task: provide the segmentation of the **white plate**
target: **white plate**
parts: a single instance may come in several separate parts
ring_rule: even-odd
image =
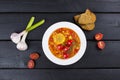
[[[44,34],[42,41],[42,47],[45,54],[49,60],[56,64],[61,65],[68,65],[72,64],[76,62],[80,59],[81,59],[81,58],[85,52],[87,43],[86,40],[85,34],[84,33],[78,26],[73,23],[64,21],[60,22],[58,22],[52,25],[48,28]],[[63,27],[70,28],[71,29],[77,33],[80,39],[81,43],[80,45],[81,45],[79,50],[78,53],[75,53],[77,54],[72,57],[68,59],[61,59],[54,56],[49,49],[48,44],[48,42],[49,38],[53,31],[56,31],[54,30],[58,29]]]

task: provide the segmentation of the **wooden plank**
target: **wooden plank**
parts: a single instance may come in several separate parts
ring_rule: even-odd
[[[95,79],[100,80],[119,80],[120,78],[119,73],[120,75],[120,69],[43,69],[45,70],[41,69],[37,70],[32,69],[34,70],[16,69],[10,69],[12,70],[8,69],[10,70],[0,70],[0,80],[19,80],[23,79],[28,80],[42,80],[40,79],[45,80],[97,80]]]
[[[0,14],[0,40],[10,40],[9,37],[12,32],[20,32],[25,29],[26,26],[28,21],[31,16],[36,16],[35,23],[40,20],[44,18],[45,20],[46,18],[46,23],[37,29],[33,31],[28,35],[28,39],[31,40],[42,40],[42,37],[47,28],[54,23],[61,21],[69,21],[74,23],[73,16],[79,13],[30,13],[32,14],[26,13],[12,13],[8,14],[6,13],[4,14]],[[94,35],[99,32],[102,32],[104,34],[104,38],[102,39],[107,40],[120,40],[120,36],[119,38],[120,32],[120,14],[96,14],[97,16],[97,20],[95,30],[91,31],[84,31],[88,40],[91,39],[93,40]]]
[[[40,53],[41,57],[36,62],[36,68],[120,68],[120,53],[119,55],[120,49],[119,50],[120,44],[119,46],[120,42],[120,41],[105,41],[106,45],[106,48],[102,51],[100,50],[96,47],[97,41],[88,41],[87,48],[85,53],[81,60],[80,60],[76,63],[72,65],[68,66],[60,66],[53,63],[48,60],[44,54],[42,49],[41,42],[42,41],[28,41],[29,45],[29,49],[26,51],[22,52],[17,50],[15,46],[16,45],[9,41],[0,41],[0,68],[27,68],[27,62],[29,59],[29,54],[33,52],[37,52],[36,51]]]
[[[0,3],[1,4],[0,7],[0,12],[81,12],[81,11],[83,12],[86,8],[90,8],[92,10],[96,12],[120,12],[120,1],[118,0],[96,0],[92,1],[84,0],[85,1],[81,0],[76,0],[78,1],[70,0],[56,0],[52,1],[46,0],[23,0],[25,1],[17,0],[1,0]]]

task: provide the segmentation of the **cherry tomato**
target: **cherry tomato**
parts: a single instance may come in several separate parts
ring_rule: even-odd
[[[102,40],[103,36],[103,34],[101,33],[97,33],[95,36],[95,38],[97,41]]]
[[[35,63],[34,60],[29,60],[27,65],[29,69],[31,69],[35,67]]]
[[[68,53],[64,53],[63,55],[64,59],[66,59],[70,56],[69,55]]]
[[[37,60],[40,56],[38,53],[34,52],[32,53],[31,53],[29,57],[34,60]]]
[[[60,44],[60,45],[57,46],[58,51],[59,50],[63,50],[64,46]]]
[[[66,46],[66,47],[63,49],[65,53],[67,51],[71,48]]]
[[[68,40],[66,43],[67,46],[71,46],[73,41],[74,40]]]
[[[101,49],[101,50],[105,48],[105,42],[103,41],[99,41],[97,44],[99,49]]]

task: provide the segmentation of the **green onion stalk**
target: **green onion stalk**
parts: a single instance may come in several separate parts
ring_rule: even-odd
[[[26,29],[19,33],[12,33],[10,37],[10,39],[11,39],[13,43],[17,44],[17,46],[16,46],[18,50],[23,51],[27,50],[28,48],[28,46],[26,42],[26,38],[29,32],[35,29],[43,24],[44,24],[45,20],[44,19],[39,21],[40,22],[35,23],[37,24],[32,25],[35,19],[35,17],[31,17],[30,21],[29,21],[27,26]]]

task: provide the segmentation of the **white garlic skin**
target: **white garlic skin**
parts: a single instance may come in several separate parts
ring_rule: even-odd
[[[22,41],[18,43],[16,47],[17,47],[18,50],[23,51],[27,50],[28,48],[27,44],[24,42]]]
[[[16,45],[19,41],[20,43],[21,38],[21,35],[17,33],[12,33],[10,37],[13,43],[14,42]]]
[[[16,44],[20,42],[21,38],[21,36],[22,36],[27,32],[25,30],[20,33],[12,33],[10,37],[10,38],[12,41],[13,42]]]
[[[28,48],[28,46],[26,42],[25,42],[28,32],[25,32],[21,40],[17,45],[18,46],[16,46],[18,50],[23,51],[27,50]]]

